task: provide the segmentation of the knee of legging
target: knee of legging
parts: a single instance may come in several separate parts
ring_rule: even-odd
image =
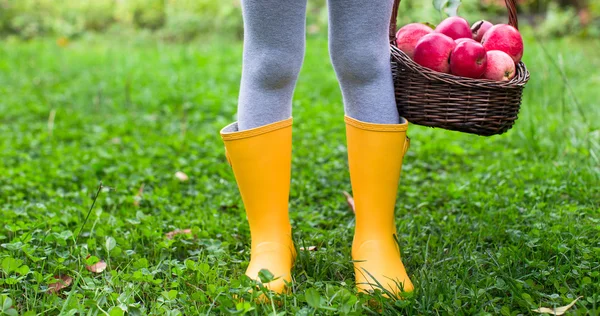
[[[302,52],[293,52],[282,50],[270,49],[266,49],[255,53],[246,58],[244,67],[245,75],[252,79],[254,84],[263,89],[272,90],[284,89],[294,85],[300,71],[302,60]]]
[[[376,50],[372,45],[356,45],[356,43],[349,43],[350,45],[331,46],[330,49],[332,63],[341,82],[347,82],[368,83],[379,79],[385,72],[389,72],[389,51],[380,49]]]

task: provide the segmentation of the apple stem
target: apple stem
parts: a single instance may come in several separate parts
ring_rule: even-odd
[[[472,31],[474,33],[475,33],[480,29],[484,22],[483,20],[482,20],[478,22],[473,26]]]

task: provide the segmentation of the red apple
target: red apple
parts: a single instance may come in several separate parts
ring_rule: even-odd
[[[456,45],[457,45],[464,42],[469,42],[480,43],[474,40],[475,39],[467,38],[460,38],[455,40]]]
[[[482,41],[483,46],[487,51],[498,50],[505,52],[513,59],[515,63],[519,62],[522,58],[524,49],[523,40],[518,30],[511,26],[506,24],[498,24],[490,28],[484,35]]]
[[[450,57],[453,50],[456,45],[452,38],[440,33],[432,33],[422,37],[418,42],[415,48],[414,55],[414,61],[423,66],[439,72],[446,73],[450,73]]]
[[[474,23],[472,27],[471,27],[473,39],[479,42],[481,42],[482,39],[484,35],[493,25],[492,23],[484,20],[481,20],[475,23]]]
[[[461,38],[472,38],[472,33],[468,22],[464,18],[458,17],[449,17],[443,21],[436,27],[435,31],[441,33],[450,37],[455,40]]]
[[[516,73],[516,69],[514,61],[509,55],[502,51],[496,50],[492,50],[487,52],[487,65],[483,77],[487,79],[499,81],[509,81],[515,77]]]
[[[412,23],[406,25],[399,29],[396,35],[396,42],[397,46],[400,50],[404,52],[413,60],[414,55],[414,51],[417,43],[423,36],[433,32],[433,29],[428,26],[424,24],[418,23]]]
[[[464,41],[456,46],[453,51],[451,57],[450,66],[452,74],[459,76],[471,78],[479,78],[485,73],[487,62],[486,52],[483,45],[475,41]]]

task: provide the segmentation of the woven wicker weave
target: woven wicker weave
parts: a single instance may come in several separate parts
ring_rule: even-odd
[[[510,82],[501,82],[482,79],[473,79],[436,72],[417,64],[395,46],[396,19],[400,0],[395,0],[390,25],[391,59],[397,105],[400,115],[407,119],[411,123],[425,126],[434,127],[486,136],[502,134],[512,127],[518,116],[524,87],[529,79],[530,75],[523,62],[518,63],[516,76]],[[518,28],[515,0],[505,0],[509,15],[509,24]]]

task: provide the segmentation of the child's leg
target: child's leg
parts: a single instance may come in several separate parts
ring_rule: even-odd
[[[392,7],[392,0],[367,1],[363,0],[329,0],[330,20],[330,47],[331,57],[343,92],[346,114],[346,128],[350,174],[355,204],[356,226],[352,248],[357,288],[362,291],[368,291],[381,286],[386,290],[396,295],[403,291],[413,291],[413,286],[405,270],[395,238],[396,232],[394,217],[396,196],[404,154],[409,145],[406,136],[407,122],[398,115],[395,102],[390,64],[390,50],[388,40],[388,25]]]
[[[244,45],[242,77],[239,97],[238,116],[238,127],[240,131],[258,127],[287,119],[291,116],[292,99],[294,87],[303,61],[305,42],[305,28],[306,0],[242,0],[242,7],[244,22]]]
[[[393,0],[366,1],[362,0],[328,0],[329,8],[329,45],[331,57],[343,93],[346,115],[364,122],[387,124],[397,124],[400,119],[396,108],[390,64],[390,54],[388,29]]]
[[[296,79],[303,61],[305,38],[305,18],[306,0],[242,0],[245,31],[243,69],[239,100],[238,122],[230,124],[221,131],[228,159],[232,167],[245,208],[250,228],[251,242],[250,260],[246,273],[251,279],[259,279],[260,270],[269,270],[277,279],[264,285],[277,293],[287,290],[286,282],[292,282],[291,271],[296,255],[288,213],[288,203],[291,173],[292,133],[291,102]]]

